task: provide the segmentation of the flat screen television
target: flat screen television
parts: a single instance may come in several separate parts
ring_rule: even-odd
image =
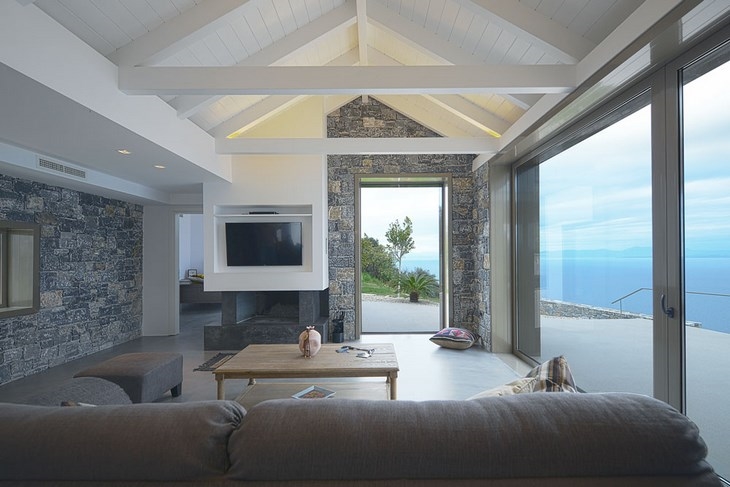
[[[226,238],[226,260],[228,266],[299,266],[303,265],[302,248],[302,222],[226,222],[225,226]]]

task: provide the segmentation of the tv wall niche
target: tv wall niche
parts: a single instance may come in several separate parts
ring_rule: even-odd
[[[215,223],[214,254],[215,272],[222,273],[247,273],[308,272],[312,270],[312,205],[286,206],[257,206],[253,205],[239,206],[217,205],[215,209],[214,217]]]

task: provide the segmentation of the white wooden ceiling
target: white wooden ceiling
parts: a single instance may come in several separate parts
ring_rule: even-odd
[[[36,0],[34,4],[118,66],[176,67],[353,66],[421,66],[576,65],[642,4],[633,0],[199,0]],[[568,91],[570,87],[552,87],[550,79],[541,80],[541,71],[534,71],[536,78],[530,80],[532,88],[503,86],[485,90],[460,88],[460,84],[432,88],[442,94],[388,93],[388,85],[375,97],[444,136],[459,137],[500,136],[540,99],[543,91]],[[302,102],[308,93],[271,96],[265,86],[252,95],[229,95],[204,81],[187,95],[160,86],[144,91],[159,94],[182,116],[216,137],[243,135],[269,116]],[[314,72],[311,92],[320,84],[327,86],[328,72]],[[297,79],[288,78],[270,89],[296,88]],[[223,71],[209,71],[201,76],[222,76]],[[365,88],[349,95],[371,95]],[[138,83],[145,86],[152,79],[145,76]],[[404,72],[404,80],[416,75]]]
[[[614,91],[661,59],[654,44],[658,38],[672,38],[679,44],[715,24],[728,21],[730,3],[726,0],[0,0],[0,114],[0,140],[0,171],[18,170],[22,177],[40,178],[32,158],[42,155],[84,168],[99,187],[118,187],[120,192],[150,201],[170,202],[174,195],[201,195],[203,181],[232,180],[233,154],[355,154],[385,151],[392,153],[474,153],[474,165],[511,158]],[[323,132],[325,115],[358,97],[374,98],[434,131],[440,137],[412,139],[328,139]],[[293,131],[291,121],[303,119],[318,131]],[[116,148],[130,147],[132,155],[120,156]],[[669,28],[674,35],[659,36]],[[28,152],[17,156],[18,147]]]

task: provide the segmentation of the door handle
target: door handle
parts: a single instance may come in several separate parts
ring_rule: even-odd
[[[666,304],[666,295],[662,294],[660,298],[660,302],[661,308],[663,313],[669,317],[672,318],[674,317],[674,311],[675,311],[673,307],[667,307]]]

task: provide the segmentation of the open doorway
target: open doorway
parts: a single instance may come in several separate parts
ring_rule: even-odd
[[[179,332],[185,332],[190,325],[201,322],[210,323],[220,323],[221,305],[221,292],[205,291],[203,266],[204,258],[203,235],[203,215],[198,213],[178,213],[177,230],[178,260],[177,271],[179,282]]]
[[[358,232],[357,293],[359,326],[362,333],[433,333],[442,328],[448,313],[448,219],[447,203],[448,179],[440,176],[422,176],[418,177],[366,177],[359,179],[357,212]]]

